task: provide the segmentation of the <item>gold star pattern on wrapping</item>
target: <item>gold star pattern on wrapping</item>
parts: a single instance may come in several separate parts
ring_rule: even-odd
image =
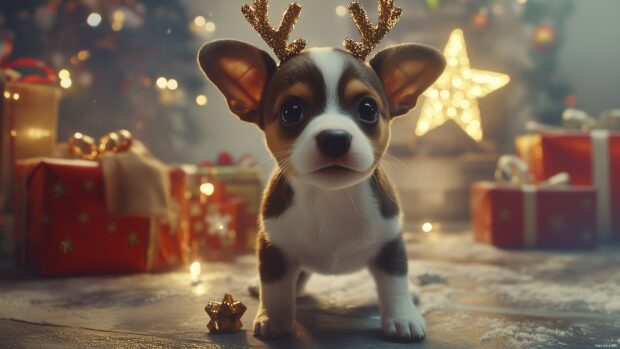
[[[93,181],[92,180],[88,180],[84,182],[84,189],[87,191],[92,191],[94,189],[95,185]]]
[[[118,228],[117,224],[115,223],[109,223],[107,226],[107,232],[110,234],[115,234],[117,232]]]
[[[208,226],[207,234],[212,236],[215,235],[221,238],[225,238],[228,234],[229,228],[232,218],[230,214],[223,214],[216,210],[211,210],[205,218],[205,222],[209,225]]]
[[[81,212],[78,217],[78,221],[82,224],[86,224],[88,223],[90,218],[88,214],[84,212]]]
[[[66,190],[65,185],[59,182],[52,187],[52,193],[58,198],[63,196],[66,194]]]
[[[67,254],[73,250],[73,241],[70,239],[66,237],[59,245],[58,247],[59,251],[63,253],[63,254]]]
[[[138,235],[134,232],[131,232],[127,237],[127,243],[128,245],[133,247],[134,246],[138,243],[139,239]]]
[[[242,328],[241,318],[247,309],[245,305],[239,301],[234,301],[233,297],[229,294],[226,294],[221,302],[211,301],[206,305],[205,310],[211,319],[208,324],[207,327],[211,332],[218,333],[232,332],[237,331]]]
[[[415,134],[420,136],[441,125],[448,120],[453,120],[474,140],[481,141],[483,137],[480,112],[477,100],[506,85],[510,80],[509,76],[505,74],[469,68],[470,64],[462,29],[455,29],[450,35],[449,39],[444,51],[447,64],[445,71],[438,79],[424,94],[426,98],[416,127]]]

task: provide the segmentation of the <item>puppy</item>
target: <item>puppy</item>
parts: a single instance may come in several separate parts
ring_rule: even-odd
[[[199,52],[199,64],[207,76],[223,93],[232,112],[245,121],[256,124],[264,133],[267,147],[278,164],[263,195],[260,219],[260,231],[257,245],[260,281],[259,308],[254,321],[254,334],[265,339],[290,334],[295,316],[295,301],[312,273],[341,274],[368,268],[376,283],[380,307],[382,328],[385,334],[396,339],[418,341],[425,337],[425,321],[414,305],[408,286],[407,273],[407,257],[402,237],[402,216],[397,195],[381,166],[381,160],[389,141],[391,120],[413,108],[419,95],[439,77],[445,66],[444,58],[438,51],[422,45],[408,44],[391,47],[380,51],[367,63],[347,51],[333,48],[313,48],[294,54],[279,65],[265,52],[247,43],[231,40],[217,40],[204,45]]]

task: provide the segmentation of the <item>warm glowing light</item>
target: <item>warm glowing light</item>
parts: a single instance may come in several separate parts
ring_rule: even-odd
[[[201,266],[200,262],[196,261],[195,260],[190,266],[189,270],[192,281],[192,282],[196,282],[199,280],[201,272]]]
[[[63,69],[59,71],[58,76],[61,79],[69,79],[70,77],[70,73],[67,69]]]
[[[173,79],[169,79],[166,85],[169,90],[176,90],[178,88],[178,84],[177,80]]]
[[[211,183],[204,183],[200,185],[200,189],[201,193],[207,196],[210,196],[214,194],[215,188],[213,184]]]
[[[34,139],[38,139],[45,138],[50,136],[50,131],[46,129],[34,128],[29,128],[26,133],[28,138]]]
[[[215,22],[209,21],[205,23],[204,26],[205,31],[210,32],[214,32],[216,28]]]
[[[11,97],[11,93],[8,91],[4,91],[4,93],[3,94],[5,99],[10,99]]]
[[[522,4],[528,3],[527,2],[527,0],[517,0],[517,3]]]
[[[67,89],[71,87],[72,85],[72,80],[69,78],[65,78],[67,79],[61,79],[60,84],[61,87]]]
[[[480,112],[477,99],[485,96],[507,84],[510,80],[509,76],[505,74],[481,70],[471,69],[462,29],[455,29],[450,36],[444,52],[448,64],[444,72],[438,79],[424,94],[426,98],[422,108],[421,114],[415,131],[416,135],[420,136],[451,119],[464,129],[466,133],[476,141],[481,141],[483,137],[480,119]]]
[[[90,57],[90,52],[87,50],[82,50],[78,52],[77,56],[79,60],[84,61],[89,59]]]
[[[218,227],[219,230],[224,230],[224,225],[223,224],[219,224]]]
[[[120,10],[116,10],[113,14],[113,17],[114,21],[123,21],[125,16],[124,12]]]
[[[345,16],[347,11],[346,7],[342,5],[338,5],[335,10],[335,11],[337,15],[342,17]]]
[[[194,23],[195,25],[200,27],[205,25],[206,21],[205,17],[201,16],[198,16],[194,18]]]
[[[206,105],[208,103],[208,99],[207,96],[203,95],[198,95],[195,100],[197,105],[202,106]]]
[[[89,15],[86,20],[88,25],[92,27],[96,27],[99,26],[102,20],[101,14],[94,12],[90,14]]]
[[[116,21],[112,23],[111,27],[113,31],[118,31],[122,30],[123,27],[123,23],[119,21]]]
[[[168,81],[165,77],[159,77],[156,81],[156,86],[161,89],[165,89],[167,87]]]
[[[426,223],[422,224],[421,228],[423,232],[428,233],[432,231],[433,227],[432,223],[428,222],[424,222]]]
[[[20,94],[18,93],[14,93],[12,97],[13,97],[14,100],[19,100],[20,98]]]

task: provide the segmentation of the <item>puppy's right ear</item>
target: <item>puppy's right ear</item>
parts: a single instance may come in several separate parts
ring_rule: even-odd
[[[276,63],[267,53],[249,44],[234,40],[216,40],[203,45],[198,54],[198,62],[206,75],[219,89],[224,95],[227,100],[230,110],[245,121],[255,123],[260,126],[260,106],[266,84],[276,69]]]

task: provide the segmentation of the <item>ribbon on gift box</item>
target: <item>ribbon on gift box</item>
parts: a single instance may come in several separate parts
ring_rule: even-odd
[[[7,71],[6,76],[10,81],[31,83],[50,84],[56,82],[57,78],[54,70],[43,62],[39,60],[31,58],[19,58],[11,61],[10,58],[13,52],[14,44],[10,36],[6,31],[0,30],[0,37],[5,41],[5,51],[0,57],[0,70],[4,70]],[[24,68],[37,70],[44,75],[34,74],[22,75],[14,71],[18,68]]]
[[[498,161],[495,173],[495,178],[497,182],[515,185],[519,185],[523,194],[524,235],[524,243],[526,247],[535,247],[536,245],[538,210],[536,197],[538,188],[543,187],[560,187],[567,186],[570,182],[570,174],[563,172],[559,173],[536,185],[531,184],[529,177],[529,170],[528,166],[524,161],[513,155],[503,155]]]
[[[620,130],[620,109],[604,111],[598,118],[591,117],[587,112],[577,109],[567,108],[562,115],[563,123],[563,127],[552,126],[536,122],[530,121],[525,124],[528,131],[553,133],[564,133],[577,130],[589,133],[592,143],[592,180],[597,192],[597,224],[599,235],[601,241],[607,241],[611,238],[612,223],[611,210],[612,200],[611,195],[610,156],[609,143],[610,131],[615,131]]]

